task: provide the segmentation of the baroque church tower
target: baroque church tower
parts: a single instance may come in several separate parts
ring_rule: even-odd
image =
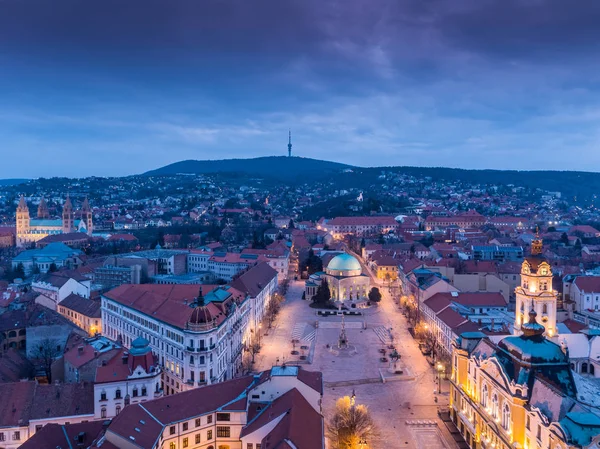
[[[21,242],[26,241],[26,237],[30,230],[30,220],[29,209],[23,195],[21,195],[19,203],[17,208],[16,215],[16,220],[17,242]]]
[[[521,285],[515,289],[516,297],[516,313],[514,329],[514,334],[519,336],[522,332],[522,325],[526,323],[528,314],[533,309],[536,313],[536,321],[545,328],[546,337],[550,338],[557,334],[556,324],[557,316],[557,292],[552,289],[553,274],[550,265],[542,255],[542,241],[537,233],[531,245],[531,255],[524,259],[521,270]]]
[[[62,219],[62,232],[67,233],[74,232],[74,216],[73,207],[69,196],[67,195],[66,201],[63,206]]]

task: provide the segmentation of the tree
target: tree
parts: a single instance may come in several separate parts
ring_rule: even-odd
[[[561,243],[562,243],[566,246],[570,245],[569,244],[569,242],[568,235],[564,232],[563,232],[560,239]]]
[[[368,409],[365,405],[360,404],[356,406],[354,397],[345,396],[337,400],[335,407],[326,425],[326,433],[331,442],[334,449],[359,449],[363,444],[373,440],[376,436],[376,430],[374,422]]]
[[[295,229],[295,225],[293,219],[290,219],[288,226],[288,229]]]
[[[320,304],[325,304],[329,302],[331,298],[331,293],[328,284],[324,281],[323,280],[317,289],[317,290],[316,294],[312,297],[313,302]]]
[[[58,270],[57,265],[53,262],[52,262],[49,267],[48,270],[49,273],[52,273],[57,271]]]
[[[15,269],[12,274],[12,280],[19,278],[23,279],[25,277],[25,273],[23,264],[21,263],[19,263]]]
[[[381,301],[382,297],[381,293],[377,287],[372,287],[368,295],[369,301],[377,303]]]
[[[55,359],[62,354],[59,342],[54,339],[46,338],[40,342],[39,346],[32,352],[32,358],[38,362],[42,367],[46,376],[48,383],[52,383],[52,365]]]

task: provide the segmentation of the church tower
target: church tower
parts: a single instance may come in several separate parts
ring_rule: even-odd
[[[39,204],[37,212],[37,218],[40,219],[48,219],[50,215],[48,207],[46,202],[43,196]]]
[[[63,206],[62,219],[62,233],[69,233],[74,231],[74,220],[73,207],[69,196],[67,195],[66,201]]]
[[[550,264],[545,259],[542,255],[542,241],[537,233],[531,245],[531,255],[524,259],[521,270],[521,285],[515,289],[516,297],[516,312],[514,334],[518,335],[522,334],[522,325],[527,322],[527,314],[533,309],[536,313],[536,321],[545,328],[546,337],[554,337],[557,333],[556,325],[557,313],[557,292],[552,289],[552,282],[553,276]]]
[[[84,222],[87,230],[87,234],[91,236],[93,231],[93,216],[91,208],[88,201],[87,196],[82,205],[81,214],[81,218]]]
[[[19,203],[16,212],[16,221],[17,243],[18,246],[22,246],[26,242],[28,241],[28,235],[30,231],[30,220],[29,209],[23,195],[21,195]]]

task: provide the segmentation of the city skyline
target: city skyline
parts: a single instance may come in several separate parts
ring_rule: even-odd
[[[111,0],[93,4],[67,0],[50,4],[37,0],[7,0],[0,5],[0,84],[4,89],[0,113],[0,145],[4,150],[0,178],[55,176],[115,176],[135,174],[185,159],[216,159],[287,155],[288,129],[293,131],[293,155],[363,166],[403,165],[511,169],[556,169],[600,171],[596,122],[599,112],[597,56],[599,37],[600,6],[587,0],[574,7],[555,0],[460,2],[420,1],[283,2],[260,0],[250,4],[236,0],[170,3],[159,1],[122,3]],[[570,152],[584,157],[567,159]]]

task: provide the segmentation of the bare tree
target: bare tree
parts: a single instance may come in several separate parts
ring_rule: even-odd
[[[376,436],[376,428],[374,422],[368,409],[365,405],[358,405],[354,403],[354,398],[346,396],[337,400],[335,407],[326,424],[326,433],[334,449],[357,449],[361,448],[361,444],[369,444]]]
[[[49,383],[52,383],[52,365],[55,359],[61,355],[60,343],[56,339],[46,338],[41,341],[39,345],[32,353],[32,359],[36,360],[42,367]]]
[[[268,322],[268,326],[270,330],[274,321],[281,308],[280,303],[280,302],[276,296],[274,296],[268,304],[266,310],[266,318]]]
[[[254,356],[249,353],[245,353],[242,357],[241,366],[241,375],[245,375],[251,372],[253,368],[253,357]]]

